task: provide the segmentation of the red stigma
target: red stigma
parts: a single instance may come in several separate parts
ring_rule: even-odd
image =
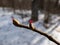
[[[30,18],[29,23],[33,23],[33,20],[31,19]]]

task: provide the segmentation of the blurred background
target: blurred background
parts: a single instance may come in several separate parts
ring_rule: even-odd
[[[29,24],[29,20],[31,19],[35,22],[33,24],[35,28],[42,31],[47,33],[48,34],[49,34],[54,37],[54,38],[60,42],[60,0],[0,0],[0,45],[58,45],[49,40],[44,36],[37,33],[24,28],[17,27],[13,25],[13,22],[11,16],[12,18],[12,16],[16,19],[22,24],[28,26]]]

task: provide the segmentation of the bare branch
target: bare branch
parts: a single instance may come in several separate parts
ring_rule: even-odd
[[[31,29],[29,26],[24,26],[26,25],[19,24],[19,22],[17,22],[17,21],[13,19],[13,23],[15,26],[24,28],[29,29],[32,31],[36,32],[46,37],[51,41],[57,44],[58,45],[60,45],[60,42],[59,42],[56,40],[51,36],[47,34],[46,33],[36,29],[32,27]]]

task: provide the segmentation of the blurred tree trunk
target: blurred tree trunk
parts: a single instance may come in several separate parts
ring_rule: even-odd
[[[35,21],[34,22],[38,20],[38,6],[39,6],[37,2],[37,0],[33,0],[32,5],[32,12],[31,19]]]
[[[45,0],[44,3],[45,1],[44,6],[44,12],[45,14],[44,23],[48,23],[49,22],[50,14],[49,16],[50,4],[50,0]]]
[[[7,4],[8,4],[7,7],[10,8],[10,6],[15,14],[15,0],[6,0],[8,1]]]
[[[3,1],[5,0],[2,0],[2,5],[3,11],[5,11],[4,8],[4,2]]]
[[[31,18],[34,22],[37,21],[38,21],[38,13],[39,7],[42,8],[43,4],[43,0],[33,0],[32,3],[32,13]]]
[[[44,23],[47,23],[52,20],[50,20],[51,15],[50,14],[51,11],[55,11],[53,10],[56,9],[58,5],[58,1],[60,0],[45,0],[44,8],[45,12],[45,16]]]
[[[12,6],[14,14],[15,14],[15,0],[12,0]]]
[[[3,6],[2,1],[3,0],[0,0],[0,6],[2,7]]]
[[[59,4],[59,0],[56,0],[55,6],[57,7]]]

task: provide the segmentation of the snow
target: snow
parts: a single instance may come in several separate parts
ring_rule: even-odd
[[[4,12],[2,8],[0,8],[0,45],[56,45],[56,44],[52,42],[45,37],[37,33],[24,28],[17,27],[12,24],[12,21],[11,16],[13,16],[15,18],[21,22],[19,23],[25,24],[23,25],[28,25],[28,20],[30,19],[31,11],[31,10],[26,11],[28,10],[21,10],[23,11],[16,10],[16,12],[20,12],[20,13],[29,15],[29,17],[24,18],[20,18],[22,17],[16,14],[13,13],[15,12],[10,11],[9,13],[7,9],[4,10]],[[42,31],[52,35],[54,37],[59,41],[60,39],[60,33],[59,28],[60,30],[60,24],[52,25],[49,29],[47,29],[41,24],[43,24],[43,20],[42,22],[44,15],[45,14],[39,14],[39,17],[42,17],[38,19],[40,20],[36,22],[35,21],[34,25],[36,28],[37,29],[38,29]],[[59,17],[56,19],[55,20],[54,22],[57,22],[57,20],[58,19],[60,19],[60,17]],[[54,26],[56,26],[57,25],[57,28],[53,30]]]

